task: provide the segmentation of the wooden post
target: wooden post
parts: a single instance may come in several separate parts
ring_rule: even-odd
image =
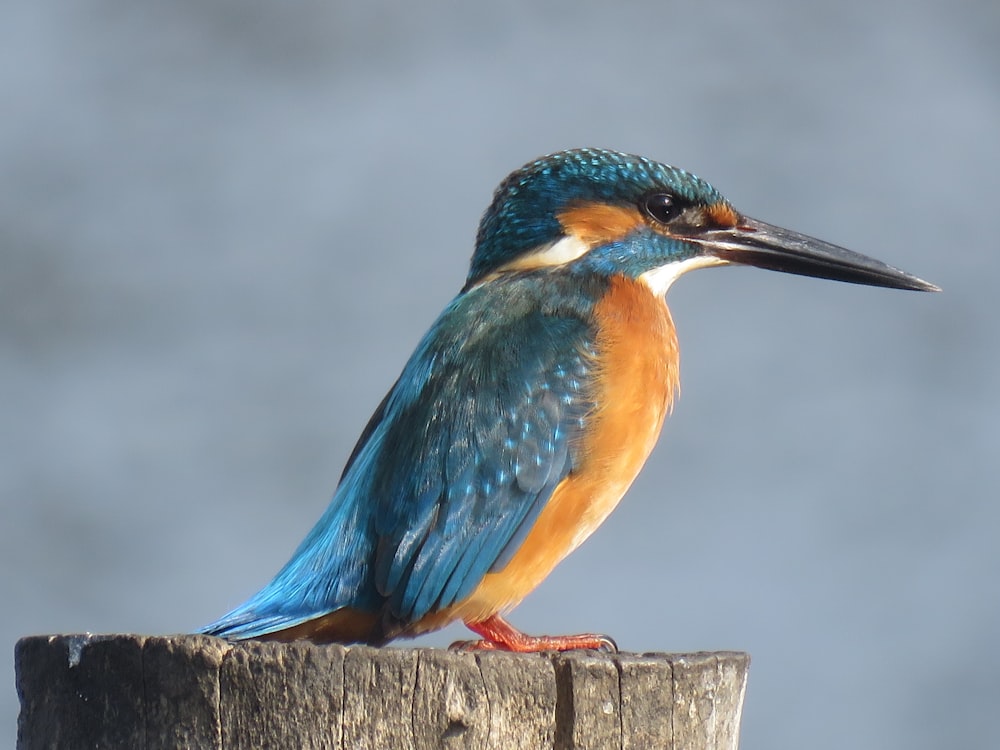
[[[321,646],[304,643],[247,642],[234,644],[203,636],[88,635],[32,636],[19,641],[15,650],[17,688],[21,703],[17,750],[44,748],[197,748],[235,750],[243,748],[340,748],[354,750],[466,748],[512,750],[599,748],[697,750],[712,748],[736,750],[749,659],[746,654],[729,652],[689,654],[607,654],[591,652],[552,654],[461,653],[443,650]]]

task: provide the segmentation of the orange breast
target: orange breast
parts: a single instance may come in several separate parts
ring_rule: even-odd
[[[517,553],[503,570],[488,574],[470,597],[445,610],[431,615],[416,626],[414,632],[437,628],[453,620],[477,621],[512,608],[536,587],[564,557],[584,541],[610,514],[633,481],[654,446],[678,385],[678,350],[673,324],[664,300],[653,295],[644,283],[617,276],[595,310],[598,329],[596,344],[599,359],[595,382],[597,407],[590,420],[579,466],[561,482]]]

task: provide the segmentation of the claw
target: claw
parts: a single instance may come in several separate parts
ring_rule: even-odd
[[[597,637],[600,642],[600,646],[598,650],[613,654],[619,653],[619,649],[615,640],[606,635],[597,635]]]

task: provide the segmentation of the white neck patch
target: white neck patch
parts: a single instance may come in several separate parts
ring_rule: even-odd
[[[591,247],[581,239],[573,235],[568,235],[550,244],[541,246],[532,252],[513,261],[505,269],[527,270],[562,266],[578,259],[590,251]]]
[[[639,279],[648,286],[655,296],[664,296],[675,280],[685,273],[696,269],[724,265],[728,265],[729,261],[708,255],[698,255],[682,261],[670,263],[653,269],[642,274]]]

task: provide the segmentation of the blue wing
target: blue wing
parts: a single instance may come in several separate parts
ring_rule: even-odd
[[[468,597],[488,571],[501,569],[515,552],[558,483],[573,469],[579,438],[592,405],[590,385],[594,368],[588,295],[582,294],[579,284],[555,277],[502,279],[472,289],[455,299],[426,335],[364,431],[351,456],[330,506],[276,578],[252,599],[203,631],[232,638],[255,637],[282,630],[345,607],[381,614],[383,636],[404,630],[406,624]]]

